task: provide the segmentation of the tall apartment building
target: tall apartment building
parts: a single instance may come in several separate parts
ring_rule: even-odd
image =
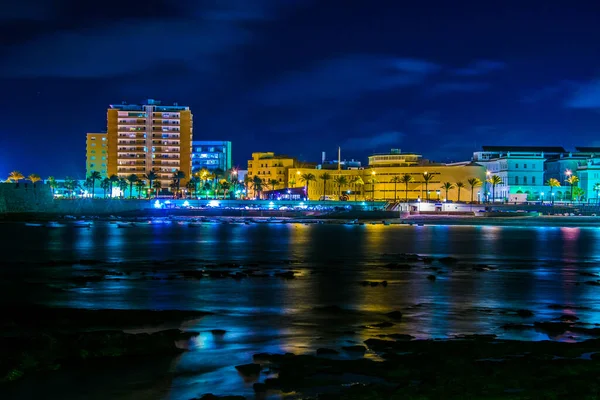
[[[225,171],[232,169],[231,145],[231,141],[192,141],[192,171],[195,172],[204,168],[210,171],[217,169]]]
[[[162,188],[168,188],[173,181],[174,173],[179,170],[183,171],[187,177],[181,181],[181,187],[185,185],[191,173],[191,151],[193,115],[188,107],[175,104],[171,106],[162,105],[160,101],[149,99],[146,104],[138,105],[127,104],[111,105],[107,111],[108,129],[108,175],[116,175],[121,178],[134,174],[141,178],[151,171],[158,175]]]
[[[103,178],[108,176],[108,135],[105,133],[87,133],[86,138],[86,176],[89,177],[93,171],[99,172]]]

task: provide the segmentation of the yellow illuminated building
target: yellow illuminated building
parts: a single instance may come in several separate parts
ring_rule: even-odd
[[[411,201],[424,200],[443,200],[458,201],[458,181],[465,185],[460,189],[460,201],[471,201],[471,188],[467,180],[478,177],[485,186],[486,168],[476,163],[468,162],[449,164],[440,164],[423,161],[419,154],[408,154],[393,151],[388,154],[383,154],[370,156],[368,167],[360,169],[334,170],[325,170],[310,168],[294,168],[288,170],[288,182],[295,183],[291,187],[305,187],[308,174],[312,174],[316,179],[308,182],[308,194],[309,200],[318,200],[325,196],[329,199],[337,199],[340,194],[351,200],[403,201],[407,198]],[[394,183],[395,179],[400,180],[405,174],[411,177],[407,191],[405,183],[399,182]],[[479,192],[483,193],[484,186],[480,186],[473,189],[473,200],[477,201]],[[451,183],[446,200],[446,190],[442,187],[446,182]],[[338,177],[345,177],[345,183],[340,187]]]
[[[258,152],[252,154],[252,160],[248,160],[247,175],[248,179],[261,178],[263,191],[283,188],[288,187],[288,183],[289,170],[295,167],[297,163],[295,158],[283,155],[277,155],[272,152]],[[257,194],[254,185],[250,184],[248,196],[254,198]],[[273,181],[277,182],[275,185]]]
[[[120,178],[125,178],[133,173],[141,179],[152,170],[157,175],[163,189],[168,189],[173,182],[174,172],[183,171],[186,178],[181,180],[180,186],[184,187],[191,174],[191,150],[193,117],[189,107],[176,105],[170,106],[161,105],[160,101],[148,100],[147,104],[137,105],[124,104],[116,105],[111,105],[107,112],[108,128],[108,175],[116,175]]]
[[[107,177],[108,167],[108,135],[105,133],[87,133],[86,138],[86,176],[89,177],[94,170],[101,174],[102,178]]]

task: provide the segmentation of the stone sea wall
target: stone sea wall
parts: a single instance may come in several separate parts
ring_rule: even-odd
[[[52,207],[53,202],[51,190],[49,186],[38,182],[34,185],[30,182],[22,182],[18,184],[12,183],[0,183],[0,213],[21,212],[36,212],[45,211]]]

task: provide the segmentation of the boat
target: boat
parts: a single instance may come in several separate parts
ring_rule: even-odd
[[[46,224],[45,227],[50,228],[60,228],[66,226],[63,224],[61,224],[55,221],[51,221]]]
[[[44,225],[41,223],[25,223],[25,226],[36,227],[41,227]]]
[[[80,221],[75,221],[73,224],[74,227],[79,228],[90,228],[92,224],[92,222],[91,221],[87,221],[79,220]]]
[[[202,223],[198,222],[190,222],[186,225],[191,228],[196,227],[201,227],[202,225]]]
[[[391,225],[390,221],[383,221],[383,225],[387,226]]]
[[[116,224],[118,228],[125,228],[134,227],[135,225],[135,223],[133,222],[120,222],[120,221],[116,223]]]

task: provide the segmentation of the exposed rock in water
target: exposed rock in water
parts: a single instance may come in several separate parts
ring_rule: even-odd
[[[389,269],[400,270],[408,270],[412,268],[412,265],[408,264],[393,263],[389,263],[384,266]]]
[[[335,355],[339,354],[339,352],[333,349],[325,348],[319,348],[316,350],[316,354],[319,355]]]
[[[595,286],[600,286],[600,280],[596,280],[598,281],[586,281],[585,284]]]
[[[424,264],[432,264],[435,260],[435,258],[431,257],[423,257],[423,259],[422,260]]]
[[[439,259],[439,262],[445,265],[452,265],[458,263],[458,259],[453,257],[443,257]]]
[[[398,311],[393,311],[391,312],[385,314],[385,315],[390,318],[396,320],[401,320],[403,315],[402,312]]]
[[[198,398],[194,398],[190,400],[246,400],[246,397],[242,396],[218,396],[211,394],[206,394]]]
[[[182,271],[180,272],[181,274],[184,278],[195,279],[201,279],[204,277],[204,273],[203,271],[193,270],[185,270],[187,271]]]
[[[437,279],[435,275],[429,275],[428,274],[427,279],[431,281],[436,281],[436,279]]]
[[[238,370],[242,375],[247,376],[254,376],[259,375],[262,369],[261,365],[256,363],[250,363],[252,364],[247,364],[235,366],[236,370]]]
[[[381,284],[383,287],[387,287],[388,286],[388,282],[385,280],[381,282]]]
[[[587,272],[579,272],[579,275],[589,277],[597,277],[595,278],[599,277],[599,275],[595,273]]]
[[[366,351],[366,347],[361,345],[357,345],[353,346],[343,346],[342,349],[349,352],[365,353]]]
[[[508,323],[501,326],[502,329],[507,330],[523,331],[533,329],[534,327],[533,325],[517,324],[512,323]]]
[[[555,304],[551,304],[547,306],[549,309],[558,310],[570,309],[571,310],[590,310],[591,308],[586,306],[574,305],[567,305]]]
[[[283,272],[275,273],[274,276],[286,279],[293,279],[295,278],[295,274],[294,271],[287,271]]]
[[[579,318],[577,316],[564,314],[557,319],[563,322],[574,322],[579,320]]]
[[[379,334],[375,336],[383,338],[389,338],[397,340],[407,341],[415,339],[415,337],[411,335],[405,334],[394,333],[392,334]]]
[[[213,335],[216,335],[221,336],[226,334],[226,330],[220,329],[214,329],[210,331]]]
[[[571,328],[571,324],[567,323],[559,322],[534,322],[534,328],[538,331],[549,334],[551,336],[560,335],[564,333]]]
[[[526,309],[518,309],[520,310],[516,310],[516,312],[517,316],[525,318],[527,317],[531,317],[535,314],[531,311]]]

